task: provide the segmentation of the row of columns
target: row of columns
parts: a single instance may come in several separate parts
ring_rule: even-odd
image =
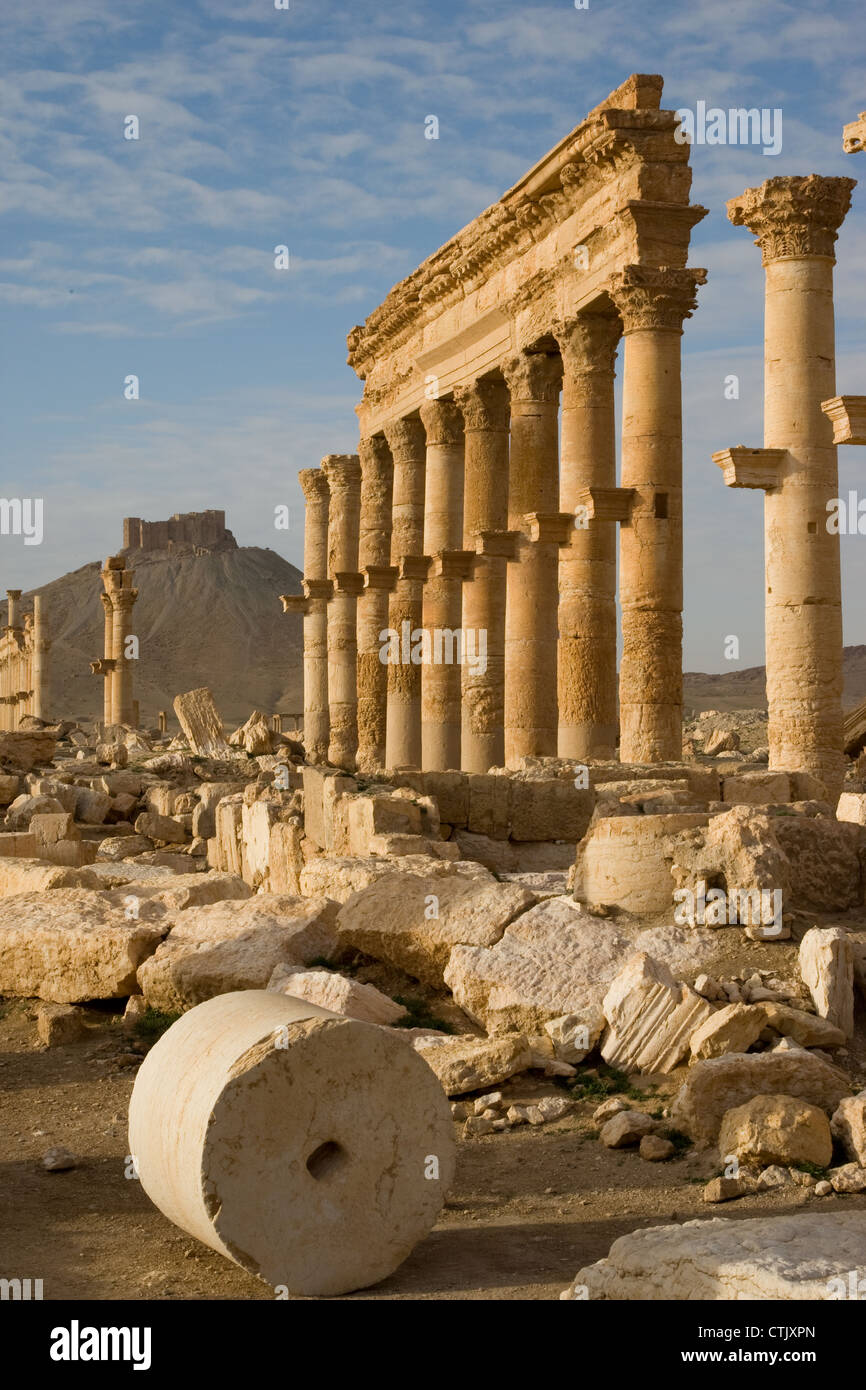
[[[0,730],[9,731],[18,729],[21,718],[26,715],[44,718],[45,699],[46,657],[50,644],[48,640],[41,595],[33,595],[33,613],[22,617],[20,611],[21,590],[7,590],[8,611],[6,625],[0,632]]]
[[[557,351],[520,352],[492,373],[361,441],[358,456],[330,456],[299,475],[306,500],[304,597],[283,599],[285,609],[304,612],[305,722],[308,756],[363,770],[405,767],[483,771],[529,756],[613,757],[619,722],[623,761],[656,762],[681,756],[682,475],[680,337],[704,271],[628,267],[610,280],[605,308],[550,327]],[[625,336],[621,487],[616,484],[614,370],[619,336]],[[617,697],[616,644],[616,522],[622,523],[620,546],[624,650]],[[463,632],[464,663],[448,662],[449,634]],[[390,660],[382,662],[384,632],[393,634]]]
[[[133,586],[134,572],[126,567],[125,556],[109,556],[101,573],[104,589],[100,596],[104,612],[104,656],[91,663],[91,672],[104,678],[104,701],[103,722],[107,725],[138,725],[136,703],[133,698],[133,661],[128,640],[132,635],[132,610],[139,593]]]

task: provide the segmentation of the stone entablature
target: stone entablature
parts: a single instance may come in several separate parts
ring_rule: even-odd
[[[691,230],[707,210],[688,204],[691,179],[688,144],[677,142],[675,112],[660,110],[662,77],[633,75],[516,185],[391,291],[381,306],[349,334],[349,362],[366,384],[359,412],[362,437],[376,434],[390,421],[410,414],[422,405],[432,376],[440,396],[478,379],[521,350],[545,344],[555,320],[567,322],[600,302],[607,307],[608,277],[629,265],[685,267]]]

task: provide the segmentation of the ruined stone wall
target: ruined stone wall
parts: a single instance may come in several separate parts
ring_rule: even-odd
[[[151,522],[135,517],[125,517],[123,524],[123,550],[157,551],[171,549],[174,544],[185,544],[212,549],[219,546],[237,547],[235,539],[225,524],[225,512],[221,510],[208,510],[203,512],[175,514],[167,520]]]

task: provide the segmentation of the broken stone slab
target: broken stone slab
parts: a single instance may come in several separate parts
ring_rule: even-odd
[[[675,838],[687,829],[694,831],[707,825],[707,814],[685,814],[617,816],[597,820],[577,848],[574,878],[574,895],[577,900],[619,907],[638,916],[669,910],[673,897],[674,882],[671,873],[671,858]]]
[[[22,859],[36,859],[38,847],[35,835],[29,832],[0,832],[0,860],[17,858]]]
[[[216,871],[205,875],[196,873],[174,874],[155,882],[127,883],[112,890],[114,901],[123,906],[138,905],[139,910],[145,905],[159,909],[158,913],[151,913],[152,918],[172,917],[189,909],[222,902],[244,902],[252,897],[252,890],[239,876]]]
[[[187,831],[183,825],[172,817],[149,811],[138,816],[134,824],[136,834],[164,844],[175,843],[184,843],[189,837]]]
[[[136,970],[157,948],[165,933],[164,926],[131,920],[104,893],[80,889],[56,888],[46,895],[38,891],[0,899],[0,994],[38,998],[63,1004],[121,997],[137,992]]]
[[[230,747],[226,741],[222,724],[212,693],[206,686],[175,696],[173,707],[190,748],[196,755],[217,759],[227,759],[232,756]]]
[[[177,914],[165,942],[139,973],[139,987],[150,1005],[167,1012],[181,1012],[217,995],[244,989],[265,989],[277,966],[287,964],[299,968],[316,957],[330,958],[337,948],[334,927],[336,905],[325,899],[300,899],[260,894],[241,902],[220,902],[201,907],[188,908]]]
[[[87,1034],[86,1020],[83,1011],[70,1005],[46,1002],[42,1002],[37,1006],[36,1013],[37,1032],[41,1043],[46,1047],[64,1046],[79,1040]]]
[[[866,1089],[855,1096],[847,1096],[840,1102],[831,1119],[831,1132],[834,1138],[839,1141],[848,1157],[862,1167],[866,1167]]]
[[[691,1056],[696,1059],[720,1056],[729,1053],[745,1053],[758,1040],[766,1024],[766,1015],[763,1006],[731,1003],[716,1011],[695,1030],[690,1041]]]
[[[669,969],[676,979],[695,984],[697,976],[705,970],[708,962],[721,953],[724,949],[716,929],[667,924],[642,930],[634,939],[634,950],[644,952]]]
[[[628,1109],[616,1114],[603,1125],[599,1135],[600,1142],[607,1148],[616,1149],[638,1146],[646,1135],[650,1134],[655,1127],[655,1121],[645,1112]]]
[[[406,1016],[406,1009],[373,986],[327,970],[299,970],[287,965],[279,965],[275,969],[268,983],[267,989],[295,998],[306,1000],[342,1017],[348,1017],[364,1022],[390,1026]]]
[[[34,766],[50,763],[54,757],[57,740],[55,733],[40,731],[8,731],[0,733],[0,762],[6,763],[23,772],[30,772]]]
[[[76,820],[84,824],[97,825],[103,824],[111,806],[111,797],[99,790],[87,787],[77,787],[76,791],[75,812]]]
[[[299,1296],[325,1297],[368,1286],[392,1273],[436,1222],[454,1173],[455,1145],[449,1104],[428,1067],[389,1030],[335,1016],[309,1003],[264,991],[245,991],[209,1000],[177,1021],[152,1048],[138,1072],[130,1106],[129,1143],[145,1193],[175,1225],[270,1284]]]
[[[19,794],[21,780],[19,776],[12,774],[0,774],[0,807],[8,807],[12,801],[14,801]]]
[[[400,968],[424,983],[440,986],[454,945],[483,947],[497,942],[510,922],[534,903],[532,895],[518,886],[498,883],[491,877],[457,873],[435,876],[396,872],[383,876],[349,899],[339,908],[338,927],[341,942]]]
[[[848,1039],[852,1036],[854,1027],[854,954],[850,935],[840,927],[822,928],[815,927],[806,932],[800,944],[799,962],[802,978],[809,990],[819,1016],[826,1019],[841,1030]]]
[[[553,898],[543,902],[516,917],[493,946],[455,946],[443,978],[462,1009],[492,1036],[510,1032],[541,1033],[549,1020],[573,1014],[588,1031],[592,1046],[605,1024],[601,1004],[607,987],[632,949],[629,939],[608,921],[584,914],[569,898]]]
[[[789,863],[790,896],[785,898],[786,904],[818,912],[842,911],[860,904],[863,899],[862,871],[860,863],[861,827],[826,816],[810,817],[793,815],[774,817],[775,832],[779,843]]]
[[[861,826],[866,826],[866,793],[844,792],[840,795],[836,810],[836,820],[848,822]]]
[[[447,1095],[459,1095],[498,1084],[532,1066],[532,1052],[527,1038],[519,1033],[502,1038],[487,1039],[427,1035],[416,1037],[413,1046],[435,1073]]]
[[[614,1242],[606,1258],[580,1270],[561,1298],[624,1301],[768,1300],[772,1301],[831,1300],[847,1297],[850,1271],[866,1267],[866,1211],[847,1213],[809,1213],[739,1220],[717,1218],[635,1230]]]
[[[783,1037],[791,1038],[802,1047],[837,1047],[844,1046],[847,1040],[846,1034],[839,1028],[825,1019],[796,1008],[770,1001],[761,1004],[768,1026]]]
[[[831,1114],[850,1089],[845,1075],[834,1066],[810,1052],[798,1048],[760,1053],[733,1054],[697,1061],[692,1066],[671,1108],[671,1122],[689,1134],[697,1144],[707,1146],[716,1142],[723,1115],[758,1094],[781,1094],[804,1100]]]
[[[52,865],[39,858],[0,858],[0,899],[22,894],[32,894],[60,888],[88,888],[97,889],[103,886],[100,877],[88,868],[78,869]]]
[[[769,805],[786,803],[792,799],[789,775],[785,772],[763,771],[744,771],[724,776],[722,780],[722,800],[726,803],[741,805]]]
[[[345,856],[333,857],[325,855],[318,855],[305,862],[298,875],[300,895],[306,897],[327,896],[342,904],[355,894],[367,888],[378,879],[394,871],[395,865],[378,857],[356,858]],[[411,867],[417,872],[421,862],[413,859]],[[403,868],[407,862],[404,858],[399,867]]]
[[[679,1065],[687,1055],[692,1034],[714,1016],[712,1006],[688,986],[675,980],[667,968],[640,951],[630,957],[611,984],[604,997],[602,1007],[608,1027],[602,1039],[601,1054],[607,1063],[622,1070],[665,1074]]]
[[[130,834],[132,835],[112,836],[102,840],[97,849],[95,861],[112,863],[131,859],[153,849],[153,841],[144,835]]]
[[[29,829],[32,818],[39,814],[47,814],[62,813],[64,808],[56,798],[45,795],[30,795],[25,793],[17,797],[8,808],[6,816],[6,826],[11,831],[25,831]]]
[[[760,922],[766,918],[759,898],[754,909],[742,894],[767,894],[782,893],[781,903],[786,903],[790,879],[790,863],[775,833],[779,819],[747,806],[735,806],[710,818],[706,826],[687,829],[677,836],[672,852],[672,874],[677,894],[677,921],[686,924],[714,926],[709,912],[705,923],[698,921],[690,909],[697,911],[706,885],[722,883],[729,897],[731,910],[725,915],[730,926],[732,914],[738,923]],[[683,897],[683,889],[690,894],[690,898]]]
[[[778,1164],[786,1166],[808,1163],[823,1168],[829,1165],[832,1157],[832,1139],[829,1120],[823,1109],[802,1100],[785,1095],[761,1094],[726,1112],[721,1123],[718,1144],[725,1164],[733,1157],[743,1163],[755,1165]]]

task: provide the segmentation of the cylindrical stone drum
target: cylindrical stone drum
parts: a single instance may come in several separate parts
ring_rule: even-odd
[[[268,1283],[296,1295],[328,1296],[372,1285],[393,1272],[434,1224],[454,1173],[455,1147],[449,1103],[436,1076],[409,1044],[383,1028],[341,1017],[310,1003],[267,991],[241,991],[213,998],[184,1014],[151,1049],[138,1073],[130,1103],[129,1142],[143,1188],[155,1205],[175,1224]]]

